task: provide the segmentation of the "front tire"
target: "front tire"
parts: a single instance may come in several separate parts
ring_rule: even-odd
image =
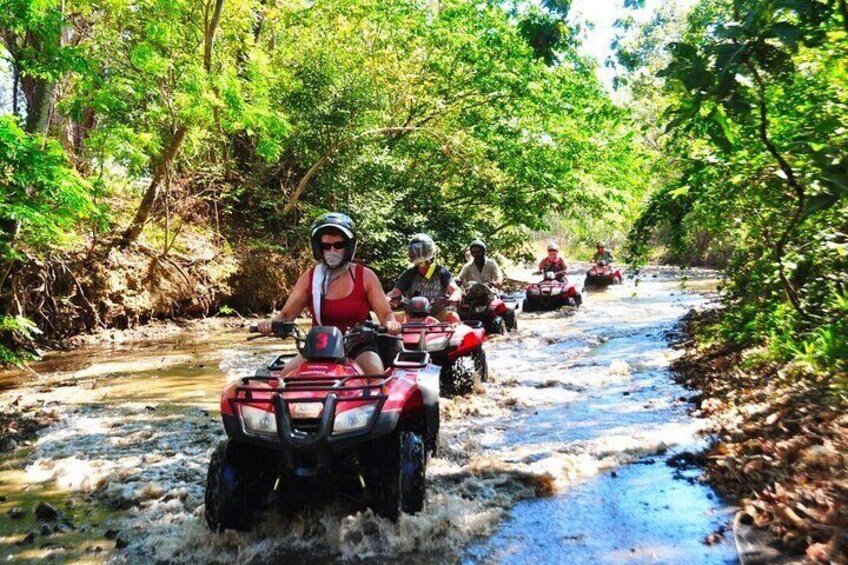
[[[481,347],[474,350],[471,357],[474,365],[475,372],[481,383],[488,382],[489,378],[487,358],[484,350]]]
[[[526,313],[533,312],[536,310],[535,305],[529,299],[525,299],[522,304],[522,311]]]
[[[491,319],[487,325],[486,332],[491,335],[505,335],[507,332],[507,326],[506,322],[502,316],[496,316]]]
[[[475,367],[472,358],[466,355],[455,359],[446,363],[442,368],[440,372],[440,387],[446,397],[461,396],[471,393],[476,385],[480,385],[480,376]]]
[[[374,497],[372,506],[376,513],[394,521],[398,519],[400,512],[415,514],[423,509],[426,493],[426,460],[424,442],[419,434],[409,431],[402,431],[388,436],[388,449],[382,452],[383,459],[378,472],[379,480],[372,486]]]
[[[212,532],[221,532],[227,529],[247,531],[254,525],[258,510],[262,507],[273,486],[274,468],[263,455],[262,449],[228,439],[221,442],[215,450],[211,458],[207,475],[205,498],[205,519]]]
[[[582,296],[579,292],[566,298],[566,304],[571,307],[576,309],[579,308],[582,303]]]
[[[516,312],[512,309],[508,309],[504,317],[505,323],[506,321],[506,326],[508,331],[517,331],[517,325]]]

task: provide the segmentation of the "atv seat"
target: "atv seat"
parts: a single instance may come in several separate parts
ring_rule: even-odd
[[[398,355],[402,350],[402,339],[397,336],[381,334],[377,334],[377,347],[378,353],[385,368],[393,366],[394,362]]]

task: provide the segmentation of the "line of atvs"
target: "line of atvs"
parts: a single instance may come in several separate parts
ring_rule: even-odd
[[[295,323],[273,322],[271,337],[294,340],[305,361],[293,372],[283,377],[283,368],[290,355],[281,355],[252,375],[229,384],[221,394],[220,409],[227,438],[214,449],[208,470],[205,498],[205,519],[213,531],[250,529],[263,510],[274,504],[281,513],[292,513],[304,505],[343,497],[394,521],[403,512],[412,514],[422,510],[425,498],[425,471],[428,458],[438,450],[439,397],[469,394],[489,377],[483,344],[488,336],[516,328],[515,311],[492,289],[478,289],[456,307],[464,323],[447,325],[430,316],[431,303],[421,296],[402,302],[408,316],[399,335],[389,335],[384,328],[368,322],[343,333],[333,326],[316,326],[305,332]],[[564,279],[547,278],[526,288],[525,311],[580,305],[580,293]],[[375,347],[387,369],[383,374],[367,375],[345,352],[362,345]]]

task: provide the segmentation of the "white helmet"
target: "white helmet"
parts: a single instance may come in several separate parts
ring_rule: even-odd
[[[436,247],[434,242],[429,235],[422,233],[418,233],[411,238],[408,245],[409,258],[411,262],[417,265],[423,264],[424,262],[432,260],[435,256]]]

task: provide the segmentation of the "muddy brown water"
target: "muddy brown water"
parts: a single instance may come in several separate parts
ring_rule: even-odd
[[[586,294],[580,310],[519,315],[519,332],[487,343],[492,381],[478,395],[443,401],[440,455],[428,464],[428,499],[424,512],[392,522],[341,504],[305,510],[291,518],[271,512],[254,532],[211,534],[202,520],[204,483],[209,454],[223,436],[218,417],[218,394],[227,382],[268,362],[283,346],[270,340],[245,341],[246,334],[236,321],[195,325],[172,337],[120,344],[103,343],[49,356],[31,367],[38,374],[13,372],[0,373],[0,406],[33,414],[49,411],[58,419],[32,443],[0,458],[0,558],[12,562],[225,563],[322,563],[328,561],[510,563],[733,563],[737,559],[730,540],[709,547],[701,541],[727,523],[734,512],[698,481],[698,471],[679,471],[664,464],[671,454],[703,445],[702,422],[687,416],[686,390],[673,383],[667,367],[675,354],[667,345],[667,334],[690,308],[702,305],[715,284],[709,273],[693,272],[685,282],[672,270],[653,270],[638,282]],[[58,507],[67,524],[44,532],[32,513],[40,500]],[[7,513],[13,508],[24,508],[25,517],[14,520]],[[18,545],[32,531],[31,542]]]

